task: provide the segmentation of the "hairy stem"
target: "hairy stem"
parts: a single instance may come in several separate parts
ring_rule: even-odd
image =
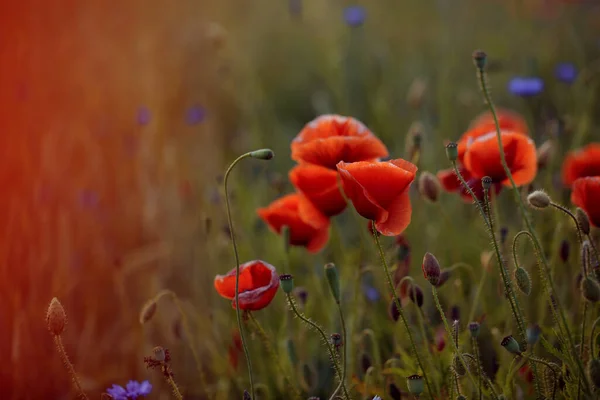
[[[67,370],[71,378],[73,384],[76,390],[78,399],[87,400],[88,396],[84,392],[78,377],[76,373],[73,365],[69,359],[63,344],[62,339],[60,335],[54,335],[53,338],[58,351],[63,363]]]
[[[476,361],[478,373],[478,386],[479,400],[482,400],[482,368],[480,360],[479,352],[479,348],[477,340],[475,337],[472,337],[472,344],[474,355]]]
[[[166,379],[168,384],[170,386],[174,396],[177,400],[183,400],[183,397],[177,385],[172,376],[168,376]]]
[[[347,367],[347,335],[346,326],[340,301],[336,301],[337,306],[339,314],[341,326],[342,326],[342,341],[343,355],[341,356],[342,368],[342,373],[340,381],[337,387],[332,395],[331,394],[330,400],[333,400],[343,385],[345,384]]]
[[[573,221],[575,225],[578,237],[579,243],[583,245],[583,238],[580,226],[575,216],[571,211],[564,207],[560,205],[553,202],[551,202],[550,205],[568,215]]]

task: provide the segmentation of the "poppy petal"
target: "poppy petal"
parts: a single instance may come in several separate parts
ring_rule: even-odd
[[[600,143],[592,143],[578,150],[568,153],[563,164],[562,171],[562,177],[563,183],[567,186],[571,186],[576,179],[589,176],[600,176]]]
[[[346,202],[340,191],[338,173],[334,170],[329,169],[318,165],[310,164],[299,164],[293,168],[289,173],[289,178],[294,187],[305,196],[326,216],[330,217],[340,213],[346,208]],[[301,212],[303,211],[301,206]]]
[[[274,266],[259,260],[254,260],[240,265],[239,296],[239,304],[242,309],[253,310],[259,310],[269,304],[273,298],[279,286],[279,279]],[[233,300],[232,305],[235,309],[235,291],[236,269],[234,268],[225,275],[217,275],[214,281],[214,285],[218,293],[223,297]]]
[[[454,169],[450,168],[451,169],[446,169],[438,171],[436,175],[443,189],[448,192],[453,192],[458,191],[461,187],[461,183],[459,179],[455,174]],[[462,170],[461,175],[465,176],[464,172],[465,172],[464,168],[460,167],[459,166],[459,170]]]
[[[497,117],[500,129],[505,130],[515,131],[520,133],[527,134],[529,130],[525,119],[518,113],[508,109],[500,108],[496,108],[495,112]],[[475,117],[468,128],[471,129],[479,126],[486,125],[495,131],[495,124],[493,116],[490,111],[485,111]]]
[[[600,227],[600,176],[596,176],[592,177],[585,177],[577,179],[573,182],[571,197],[571,202],[582,209],[587,213],[591,223],[595,226]]]
[[[388,218],[382,222],[376,222],[376,229],[382,234],[386,236],[393,236],[401,234],[407,227],[410,224],[412,209],[408,190],[406,190],[395,199],[388,209]]]

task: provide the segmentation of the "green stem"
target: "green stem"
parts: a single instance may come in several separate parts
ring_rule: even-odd
[[[528,230],[532,235],[534,246],[542,258],[549,285],[551,292],[546,294],[550,297],[552,293],[556,293],[552,276],[549,272],[549,266],[541,246],[528,215],[522,199],[509,167],[508,167],[502,142],[502,135],[496,111],[487,87],[484,69],[477,67],[479,81],[484,98],[492,115],[494,121],[502,166],[511,184],[515,198]],[[558,297],[554,295],[556,304],[556,308],[565,329],[566,335],[572,354],[576,354],[576,350],[564,312]],[[590,386],[585,373],[583,365],[581,360],[577,359],[576,360],[580,376],[584,378],[584,381],[587,392],[590,393]]]
[[[235,296],[235,301],[236,317],[242,345],[247,364],[250,384],[250,390],[251,400],[255,398],[253,374],[251,360],[244,333],[239,305],[239,285],[240,263],[234,231],[231,213],[231,209],[228,190],[228,179],[231,172],[236,165],[242,160],[251,156],[251,151],[240,156],[230,165],[225,174],[224,179],[224,186],[228,223],[235,257],[236,265]]]
[[[167,382],[170,386],[174,396],[177,400],[183,400],[183,397],[177,385],[172,376],[167,376],[169,377],[166,377]]]
[[[580,348],[580,359],[583,360],[584,352],[585,334],[586,320],[588,307],[588,303],[585,299],[584,302],[583,313],[582,326]],[[578,399],[580,399],[581,391],[581,379],[582,378],[578,379]],[[556,386],[556,381],[555,384]]]
[[[485,381],[486,386],[490,389],[492,397],[494,400],[498,400],[498,394],[495,389],[493,384],[489,377],[487,376],[483,370],[483,368],[479,359],[479,358],[475,359],[475,357],[469,354],[465,353],[464,356],[465,357],[469,358],[473,361],[477,363],[480,374],[480,379],[486,380]],[[480,394],[481,396],[481,392],[480,390]],[[479,352],[479,350],[476,351]]]
[[[456,344],[455,340],[452,340],[454,336],[452,330],[449,325],[444,313],[443,309],[440,303],[436,287],[432,285],[432,292],[435,304],[438,311],[439,312],[445,328],[449,339],[448,341],[451,342],[455,352],[465,369],[467,376],[475,388],[477,384],[471,373],[465,360],[457,345]]]
[[[552,371],[554,378],[552,394],[552,399],[555,399],[556,394],[556,390],[558,386],[558,375],[555,369],[555,365],[547,361],[540,358],[535,357],[531,355],[528,355],[527,358],[533,362],[542,364],[547,367],[550,371]]]
[[[76,373],[73,365],[69,359],[63,344],[62,339],[60,335],[53,336],[58,351],[63,363],[67,370],[70,376],[74,386],[77,392],[77,398],[85,400],[89,399],[82,387],[79,378]]]
[[[573,221],[575,225],[578,237],[579,243],[583,245],[583,238],[581,230],[578,222],[576,218],[572,213],[571,211],[564,207],[560,205],[553,202],[551,202],[550,205],[570,216]]]
[[[483,207],[477,197],[460,172],[457,166],[456,161],[451,161],[454,171],[456,175],[465,189],[466,189],[471,196],[479,211],[486,225],[489,230],[490,226],[486,213],[483,208]]]
[[[341,369],[337,360],[337,356],[335,352],[330,343],[330,339],[326,335],[321,327],[308,318],[298,311],[294,301],[289,293],[287,293],[286,296],[289,304],[292,310],[297,317],[317,331],[326,345],[335,370],[341,381],[342,373]],[[347,389],[345,385],[342,380],[342,388],[345,396],[348,400],[350,398],[348,394]]]
[[[592,358],[598,357],[596,355],[596,353],[594,335],[596,327],[600,322],[600,317],[598,317],[594,322],[592,325],[590,337],[589,347],[591,352],[592,352]]]
[[[417,351],[413,336],[403,311],[395,289],[393,284],[393,280],[389,270],[383,249],[380,242],[377,230],[375,225],[375,221],[372,221],[372,229],[373,235],[384,269],[389,287],[399,314],[401,320],[407,332],[412,350],[415,354],[416,359],[429,393],[432,398],[434,397],[434,393],[431,387],[420,357]]]
[[[332,395],[331,394],[330,400],[333,400],[343,385],[345,384],[347,367],[347,335],[346,326],[340,301],[336,301],[337,307],[339,312],[340,322],[342,326],[342,341],[343,357],[341,357],[342,363],[342,373],[340,381],[337,387]]]
[[[479,350],[479,348],[476,337],[472,337],[472,345],[474,353],[474,356],[477,364],[478,374],[478,386],[479,400],[482,400],[482,369],[480,361]]]

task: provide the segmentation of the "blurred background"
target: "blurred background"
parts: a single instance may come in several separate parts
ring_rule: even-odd
[[[233,204],[242,260],[261,258],[276,265],[282,261],[281,243],[256,216],[255,209],[292,190],[286,175],[291,165],[289,144],[305,123],[324,112],[356,116],[385,142],[393,156],[405,157],[411,132],[418,130],[423,137],[420,169],[433,172],[446,167],[443,140],[456,140],[483,107],[471,59],[472,50],[482,47],[490,57],[490,83],[496,104],[522,112],[532,127],[539,146],[548,121],[557,122],[573,147],[600,138],[597,70],[600,56],[600,7],[596,1],[522,0],[377,0],[352,2],[339,0],[184,0],[72,1],[6,0],[0,4],[0,355],[0,391],[5,399],[74,399],[68,374],[63,368],[45,324],[46,307],[53,296],[60,298],[70,320],[62,339],[89,396],[95,399],[113,383],[150,379],[155,388],[150,398],[169,398],[159,373],[146,370],[142,360],[157,344],[170,349],[177,379],[189,398],[237,398],[247,373],[233,366],[231,344],[236,319],[230,304],[214,293],[213,278],[235,266],[226,228],[222,183],[223,171],[238,154],[261,147],[272,147],[277,157],[271,162],[245,161],[232,178]],[[428,205],[415,205],[413,223],[407,232],[416,255],[412,271],[418,276],[420,255],[426,248],[477,260],[488,239],[479,233],[467,248],[456,248],[457,240],[440,240],[466,214],[475,214],[455,196],[447,195],[444,217]],[[180,314],[171,300],[160,300],[156,318],[141,326],[138,313],[146,300],[165,288],[176,292],[190,318],[212,395],[199,386],[195,364],[182,335]],[[516,76],[540,76],[546,84],[540,96],[523,98],[508,91],[508,81]],[[286,307],[280,294],[273,307],[258,314],[271,333],[282,331],[277,318]],[[296,265],[323,266],[337,249],[312,256],[298,250],[291,254]],[[581,78],[567,83],[555,77],[555,66],[563,61],[576,65]],[[261,380],[269,380],[268,367],[256,367]],[[347,245],[357,240],[357,233],[340,240]],[[313,296],[326,293],[326,286],[316,285]],[[357,15],[347,11],[349,6],[362,6]],[[376,308],[385,316],[387,307],[385,301]]]

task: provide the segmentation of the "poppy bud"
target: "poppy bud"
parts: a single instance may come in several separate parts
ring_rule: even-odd
[[[243,395],[243,400],[252,400],[250,393],[246,390],[244,390]]]
[[[595,358],[591,359],[588,365],[588,373],[591,379],[593,384],[596,388],[600,388],[600,359],[598,358]]]
[[[453,142],[451,142],[446,145],[446,152],[448,159],[452,162],[457,160],[458,156],[458,147],[457,143]]]
[[[487,62],[487,55],[484,51],[480,50],[475,50],[472,55],[473,60],[475,65],[479,70],[483,70],[484,69]]]
[[[337,348],[339,348],[343,343],[341,335],[338,333],[334,333],[330,335],[330,337],[332,345],[336,347]]]
[[[271,160],[274,156],[274,152],[270,149],[261,149],[250,152],[250,157],[263,160]]]
[[[564,264],[568,261],[570,253],[570,245],[568,241],[564,239],[561,243],[560,248],[560,257]]]
[[[582,209],[578,207],[576,210],[576,217],[579,227],[584,235],[589,235],[590,231],[590,222],[587,213]]]
[[[339,303],[340,301],[340,292],[339,275],[336,266],[332,263],[327,263],[324,268],[331,292],[336,302]]]
[[[400,316],[400,311],[398,308],[396,303],[399,303],[401,306],[401,301],[398,297],[397,302],[393,299],[392,299],[388,309],[388,312],[391,319],[395,322],[397,322]]]
[[[46,320],[48,329],[52,335],[57,336],[61,335],[63,332],[67,322],[67,317],[64,309],[62,305],[58,299],[55,296],[51,301],[47,310]]]
[[[483,189],[486,190],[490,190],[491,187],[493,182],[491,178],[488,176],[486,176],[481,179]]]
[[[513,336],[509,335],[504,338],[501,342],[501,346],[503,347],[512,354],[521,355],[521,350],[519,344],[514,338]]]
[[[479,335],[480,331],[480,324],[477,322],[471,322],[470,324],[469,322],[468,328],[472,337],[476,339]]]
[[[139,319],[141,324],[143,324],[149,321],[154,315],[156,311],[157,307],[156,301],[153,299],[149,299],[144,305],[141,310]]]
[[[293,290],[294,289],[294,285],[293,276],[289,274],[284,274],[280,275],[280,280],[281,286],[283,290],[286,294],[290,294]]]
[[[538,168],[540,169],[545,167],[553,153],[554,148],[552,140],[549,139],[544,142],[537,150]]]
[[[589,277],[585,277],[581,283],[581,290],[584,298],[588,301],[592,303],[598,302],[600,299],[600,286],[597,281]]]
[[[443,284],[447,282],[451,275],[451,271],[447,269],[441,269],[439,280],[436,286],[438,288],[442,286]]]
[[[514,272],[514,276],[517,286],[525,295],[529,295],[531,292],[531,280],[529,275],[527,271],[521,267],[517,267]]]
[[[527,200],[530,206],[534,208],[542,209],[547,207],[550,205],[551,201],[550,197],[544,192],[540,190],[537,190],[528,195]]]
[[[434,286],[438,284],[440,279],[441,269],[438,261],[433,254],[427,252],[423,259],[422,268],[425,278]]]
[[[417,182],[417,187],[419,192],[422,197],[432,202],[436,202],[438,199],[440,191],[440,185],[439,181],[436,176],[431,173],[427,171],[421,173]]]
[[[540,337],[542,332],[540,326],[537,324],[534,325],[527,328],[526,333],[527,343],[531,345],[531,346],[535,345],[538,341]]]
[[[407,382],[408,390],[411,394],[419,396],[424,390],[424,384],[422,376],[418,375],[410,375],[412,376],[407,377]]]
[[[414,284],[409,290],[409,297],[412,301],[414,303],[420,308],[423,306],[424,300],[424,295],[422,289],[416,284]]]

